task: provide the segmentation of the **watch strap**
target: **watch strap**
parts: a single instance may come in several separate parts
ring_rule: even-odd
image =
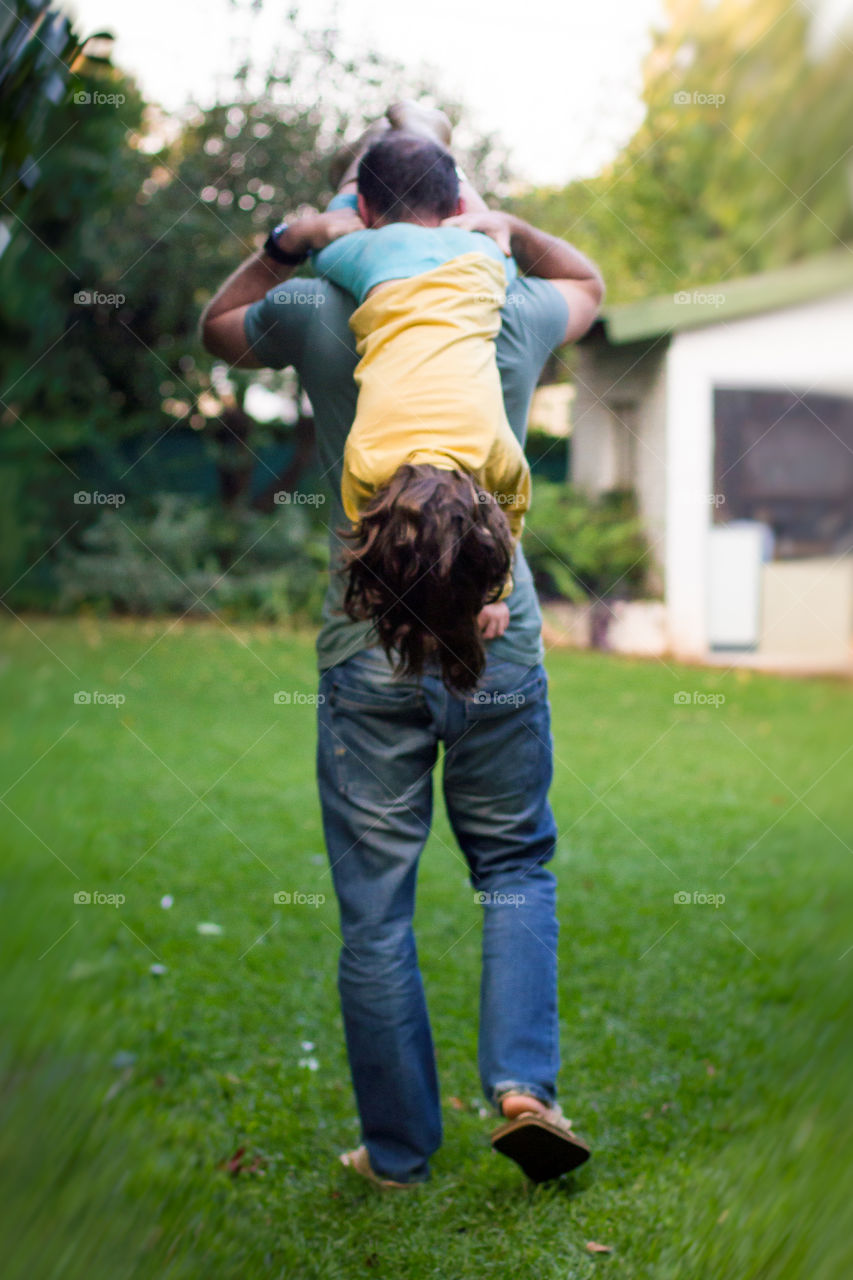
[[[278,237],[287,229],[288,223],[280,223],[269,234],[263,246],[263,252],[281,265],[295,266],[305,262],[309,255],[308,249],[298,253],[290,253],[281,249],[278,243]]]

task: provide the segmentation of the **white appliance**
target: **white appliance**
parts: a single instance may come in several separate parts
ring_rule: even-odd
[[[772,558],[773,533],[771,529],[761,522],[742,520],[712,527],[709,536],[708,611],[708,643],[712,650],[752,650],[757,647],[760,633],[762,564]]]

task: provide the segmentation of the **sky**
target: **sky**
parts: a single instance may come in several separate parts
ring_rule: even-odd
[[[308,26],[337,25],[347,46],[356,51],[375,49],[415,69],[424,65],[436,69],[440,86],[467,106],[469,123],[480,132],[497,132],[509,149],[513,170],[519,181],[554,185],[598,172],[629,138],[643,116],[639,98],[641,61],[648,46],[650,24],[663,18],[661,0],[436,0],[302,0],[300,15]],[[249,15],[246,0],[235,5],[226,0],[69,0],[65,7],[78,16],[82,34],[108,28],[116,37],[114,62],[135,74],[146,96],[173,111],[190,99],[210,103],[236,57],[253,51],[260,62],[287,29],[286,15],[295,0],[265,0],[259,16]],[[832,30],[853,8],[852,0],[807,0],[823,31]],[[400,95],[389,85],[390,99]]]

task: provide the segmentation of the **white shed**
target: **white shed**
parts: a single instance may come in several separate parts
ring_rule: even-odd
[[[664,595],[669,651],[684,658],[806,670],[850,670],[853,627],[853,249],[845,247],[775,272],[609,308],[578,349],[577,391],[573,412],[571,480],[592,494],[626,486],[634,489],[652,547],[654,583]]]

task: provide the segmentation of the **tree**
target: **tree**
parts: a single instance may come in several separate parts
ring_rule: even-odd
[[[64,99],[68,67],[81,47],[68,19],[50,6],[47,0],[15,0],[14,9],[6,5],[0,19],[0,192],[0,207],[13,217],[0,226],[0,254],[12,235],[16,206],[39,178],[39,165],[33,153],[38,145],[49,109]]]
[[[65,102],[55,109],[44,137],[43,178],[20,212],[28,230],[0,261],[0,427],[0,487],[11,535],[4,549],[3,582],[13,581],[76,521],[75,539],[96,513],[74,505],[74,493],[96,474],[105,486],[133,498],[199,483],[198,475],[168,473],[171,442],[195,440],[226,506],[267,505],[273,488],[294,486],[307,456],[310,420],[296,414],[300,390],[279,373],[228,374],[215,368],[197,340],[200,309],[223,278],[258,244],[278,215],[327,200],[326,160],[335,146],[385,109],[389,91],[419,95],[427,86],[404,78],[401,68],[372,54],[356,63],[339,52],[333,30],[307,31],[292,11],[283,25],[283,48],[272,51],[267,67],[238,67],[231,91],[207,111],[192,108],[172,119],[144,103],[134,83],[108,62],[81,59]],[[246,410],[245,394],[249,381],[287,390],[295,412],[283,421],[259,422]],[[463,161],[487,190],[505,177],[500,155],[483,138],[471,137]],[[39,574],[49,575],[49,557],[24,584],[41,590]]]
[[[95,436],[102,425],[113,422],[121,406],[100,372],[107,308],[74,302],[77,291],[110,285],[108,211],[111,201],[131,202],[149,162],[126,146],[127,120],[141,121],[142,103],[133,85],[100,57],[82,56],[62,100],[45,117],[38,144],[39,181],[16,189],[16,231],[0,263],[0,507],[3,511],[2,574],[4,584],[15,579],[73,519],[74,468],[68,461]],[[115,102],[121,97],[121,116]]]
[[[644,69],[645,120],[607,171],[590,181],[577,181],[560,190],[536,190],[515,203],[518,212],[557,234],[568,235],[602,264],[611,302],[662,293],[780,266],[853,238],[850,192],[853,103],[853,51],[843,39],[820,57],[810,50],[808,10],[787,0],[723,0],[712,7],[700,0],[667,0],[668,26],[656,32]]]

